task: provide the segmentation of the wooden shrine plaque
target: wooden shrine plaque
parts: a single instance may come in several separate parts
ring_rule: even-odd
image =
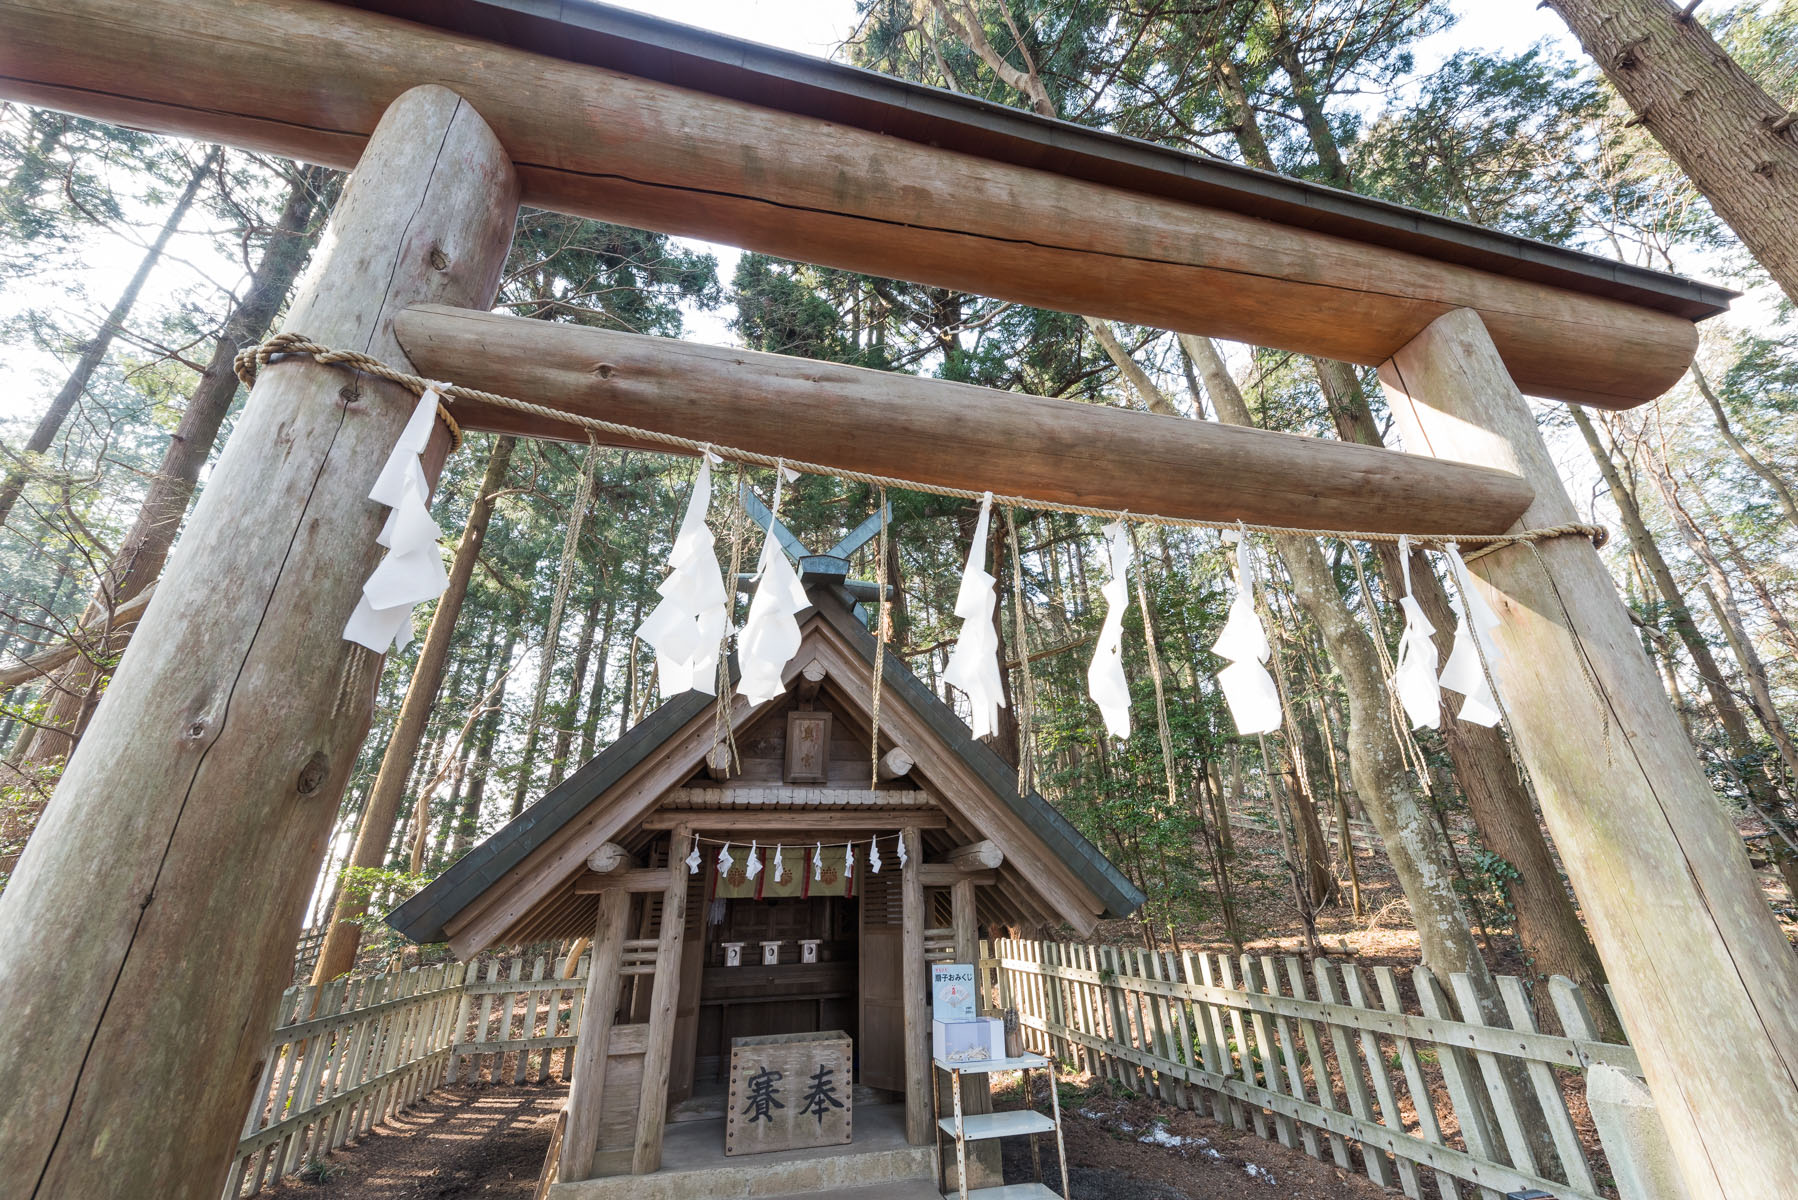
[[[795,711],[788,713],[784,781],[790,783],[827,783],[830,747],[832,716],[828,711]]]
[[[851,1143],[852,1137],[852,1039],[841,1030],[812,1033],[797,1033],[732,1039],[725,1149],[726,1156]]]

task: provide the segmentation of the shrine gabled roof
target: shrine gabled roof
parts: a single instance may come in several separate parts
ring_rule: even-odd
[[[410,939],[420,943],[446,940],[457,917],[515,876],[516,869],[658,751],[714,706],[713,696],[690,691],[669,700],[478,845],[426,887],[387,914],[387,923]],[[1107,917],[1128,916],[1146,897],[1039,793],[1019,793],[1016,772],[988,747],[975,739],[953,710],[889,651],[883,670],[883,705],[903,704],[1034,837],[1039,844],[1100,902]],[[853,614],[854,597],[837,584],[813,582],[807,587],[815,606],[798,617],[803,625],[815,615],[866,664],[873,664],[875,639]]]
[[[1697,320],[1723,312],[1737,292],[1318,184],[1056,119],[837,62],[795,53],[587,0],[338,0],[349,5],[532,52],[943,148],[1142,192],[1221,208],[1579,292],[1601,295]]]

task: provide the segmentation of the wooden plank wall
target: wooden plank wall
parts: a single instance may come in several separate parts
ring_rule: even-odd
[[[516,957],[506,969],[490,961],[476,971],[458,963],[290,988],[283,996],[252,1106],[227,1177],[224,1200],[234,1200],[301,1168],[398,1114],[443,1083],[486,1078],[494,1083],[549,1079],[556,1052],[561,1050],[560,1077],[566,1080],[588,965],[583,960],[573,978],[561,979],[561,965],[540,956],[530,963]]]
[[[1575,986],[1556,977],[1547,989],[1566,1036],[1541,1034],[1523,980],[1499,977],[1510,1025],[1451,1019],[1468,984],[1460,975],[1444,983],[1419,966],[1403,981],[1392,969],[1321,958],[1308,967],[1294,956],[1149,953],[1141,949],[1016,940],[982,943],[982,971],[998,988],[1002,1004],[1017,1006],[1027,1046],[1127,1088],[1276,1139],[1414,1197],[1459,1198],[1464,1184],[1483,1199],[1533,1187],[1565,1200],[1600,1200],[1569,1106],[1583,1096],[1583,1069],[1600,1063],[1641,1074],[1633,1048],[1599,1041]],[[1523,1062],[1544,1112],[1559,1162],[1536,1161],[1502,1088],[1489,1088],[1501,1057]],[[1450,1098],[1459,1127],[1446,1133],[1439,1125],[1427,1085],[1437,1072]]]

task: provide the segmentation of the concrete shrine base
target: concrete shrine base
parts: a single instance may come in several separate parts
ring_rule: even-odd
[[[857,1107],[854,1142],[840,1147],[815,1148],[727,1158],[724,1153],[724,1123],[721,1117],[670,1123],[665,1136],[661,1169],[648,1175],[621,1175],[554,1185],[548,1200],[764,1200],[803,1195],[843,1195],[848,1200],[934,1200],[933,1146],[909,1146],[905,1140],[904,1106],[898,1103]]]

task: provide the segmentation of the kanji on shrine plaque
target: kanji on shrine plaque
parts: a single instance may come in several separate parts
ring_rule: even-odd
[[[842,1030],[732,1039],[725,1154],[735,1155],[850,1143],[852,1139],[852,1041]]]

